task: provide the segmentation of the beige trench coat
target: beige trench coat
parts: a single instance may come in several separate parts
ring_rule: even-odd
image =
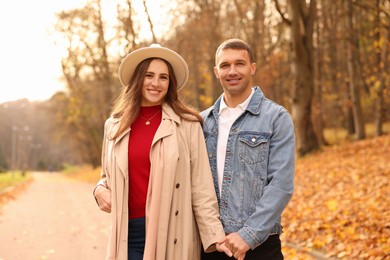
[[[151,170],[146,205],[146,238],[144,260],[195,260],[200,259],[201,242],[208,252],[214,250],[212,244],[220,240],[225,236],[222,225],[219,220],[219,211],[202,130],[199,123],[180,119],[168,105],[163,105],[162,121],[154,137],[150,154],[151,162]],[[112,193],[112,206],[111,210],[112,222],[106,259],[127,260],[128,234],[128,144],[130,129],[115,140],[110,140],[119,125],[120,119],[109,118],[105,124],[102,157],[102,177],[101,182],[106,181]]]

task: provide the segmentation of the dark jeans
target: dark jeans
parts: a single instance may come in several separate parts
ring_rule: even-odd
[[[144,249],[145,241],[145,218],[136,218],[134,219],[130,219],[128,225],[128,260],[142,260],[143,258]]]
[[[251,249],[247,251],[245,256],[245,260],[282,260],[284,259],[283,255],[281,251],[281,243],[279,235],[271,235],[264,243],[252,250]],[[225,260],[236,259],[233,257],[228,257],[225,253],[216,251],[217,252],[207,253],[202,252],[201,260]]]

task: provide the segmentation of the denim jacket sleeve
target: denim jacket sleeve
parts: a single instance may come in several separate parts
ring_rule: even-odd
[[[243,227],[237,232],[250,246],[253,249],[264,242],[272,232],[273,227],[280,221],[281,215],[291,198],[293,193],[294,187],[295,159],[295,150],[294,127],[290,114],[286,110],[282,109],[276,116],[273,121],[272,126],[274,130],[270,138],[267,172],[267,182],[264,188],[262,197],[257,201],[255,211],[246,221]]]

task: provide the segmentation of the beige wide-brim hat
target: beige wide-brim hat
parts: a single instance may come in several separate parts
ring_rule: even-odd
[[[123,86],[127,86],[138,64],[144,60],[150,58],[160,58],[165,60],[170,63],[174,71],[177,82],[177,88],[178,90],[185,86],[188,80],[189,76],[189,71],[188,66],[186,62],[179,54],[174,51],[164,47],[158,44],[153,44],[148,47],[146,47],[135,50],[127,55],[122,61],[119,67],[118,77],[120,81]]]

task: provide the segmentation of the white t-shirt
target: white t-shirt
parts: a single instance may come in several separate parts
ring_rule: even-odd
[[[218,180],[219,194],[222,195],[222,182],[223,178],[225,161],[226,157],[226,152],[227,142],[231,127],[238,117],[244,113],[254,93],[254,89],[252,87],[252,91],[249,97],[245,101],[233,108],[227,106],[224,100],[224,94],[221,100],[219,114],[219,128],[217,146],[217,164]]]

